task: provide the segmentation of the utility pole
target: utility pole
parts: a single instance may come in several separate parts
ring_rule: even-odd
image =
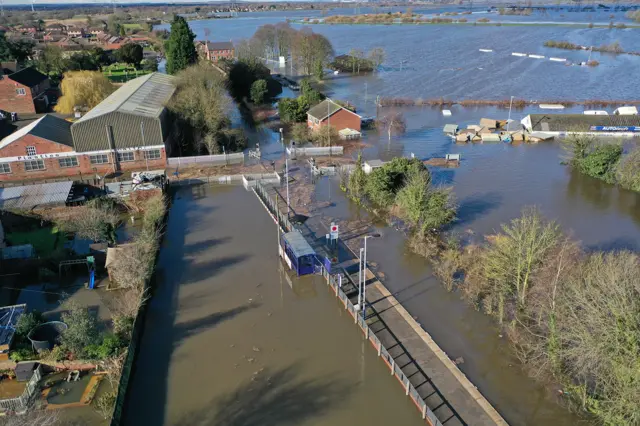
[[[5,16],[4,11],[4,0],[0,0],[0,8],[1,16]]]
[[[514,97],[515,96],[511,96],[510,98],[510,102],[508,118],[507,123],[507,133],[509,133],[511,117],[512,104]]]
[[[113,12],[113,14],[116,14],[116,2],[115,0],[111,0],[112,4]]]
[[[31,4],[31,8],[33,13],[35,12],[35,6],[34,8],[35,2],[35,0],[32,0]]]
[[[142,120],[140,123],[142,140],[143,144],[143,147],[146,148],[146,144],[144,132],[144,123]],[[148,153],[145,148],[145,151],[144,149],[143,154],[145,158],[146,166],[146,170],[149,171],[148,160]]]
[[[288,160],[285,156],[285,172],[286,186],[287,206],[287,218],[289,218],[290,212],[290,208],[289,187]]]

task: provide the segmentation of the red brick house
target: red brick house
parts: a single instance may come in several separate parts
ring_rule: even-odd
[[[46,112],[49,102],[45,91],[50,87],[49,77],[44,74],[31,67],[13,73],[1,76],[0,83],[0,109],[9,112],[25,113],[30,114],[41,112]]]
[[[359,133],[361,130],[361,117],[357,114],[345,108],[329,99],[326,99],[310,109],[307,114],[307,121],[308,127],[314,131],[320,129],[320,127],[327,124],[333,126],[339,132],[351,130]]]
[[[0,181],[23,181],[62,177],[79,178],[88,176],[103,175],[116,170],[143,170],[147,167],[157,169],[165,168],[166,156],[163,146],[152,149],[120,149],[116,151],[107,149],[88,152],[77,152],[72,141],[71,122],[48,114],[0,141]]]
[[[198,51],[200,56],[204,59],[215,62],[224,59],[235,59],[235,50],[233,44],[230,42],[206,42],[198,41],[196,47]]]

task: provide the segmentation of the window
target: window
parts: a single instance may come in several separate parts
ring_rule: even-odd
[[[19,95],[23,96],[26,95],[26,89],[22,88],[17,88],[16,90],[16,94]]]
[[[134,152],[118,152],[117,155],[118,161],[121,162],[126,162],[135,161],[134,154]]]
[[[0,163],[0,174],[6,174],[11,173],[11,168],[9,163]]]
[[[26,152],[27,156],[34,156],[37,154],[35,146],[27,146],[26,148]]]
[[[160,159],[161,157],[161,151],[159,150],[153,150],[149,151],[144,151],[145,159],[152,160]]]
[[[33,160],[31,161],[25,161],[24,163],[25,171],[30,171],[45,170],[44,160]]]
[[[78,162],[77,157],[65,157],[67,158],[62,158],[58,160],[61,168],[77,167],[78,166]]]
[[[105,164],[109,163],[109,159],[107,154],[99,154],[95,155],[90,155],[90,163],[93,164]]]

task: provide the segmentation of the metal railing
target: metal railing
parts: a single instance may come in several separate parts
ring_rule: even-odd
[[[14,398],[0,400],[0,407],[5,411],[10,411],[16,413],[22,413],[28,409],[32,401],[32,399],[38,389],[38,383],[42,377],[42,369],[40,365],[33,371],[34,372],[21,396]]]
[[[391,374],[395,376],[403,386],[406,395],[410,397],[420,412],[423,418],[432,426],[442,426],[441,422],[426,404],[408,378],[402,371],[388,351],[367,324],[365,319],[361,316],[345,293],[341,289],[335,277],[328,272],[325,267],[321,265],[320,272],[328,284],[349,313],[354,318],[354,322],[359,326],[365,337],[371,344],[390,369]],[[280,213],[277,203],[270,196],[266,188],[258,181],[253,188],[254,192],[258,197],[275,222],[279,224],[284,232],[294,229],[286,217]]]
[[[279,224],[283,232],[288,232],[293,230],[295,228],[293,226],[287,217],[287,215],[282,213],[278,207],[277,202],[272,199],[268,192],[268,191],[260,181],[257,181],[253,189],[256,194],[270,214],[275,222]]]
[[[229,154],[211,155],[183,157],[171,157],[167,159],[168,166],[187,166],[193,164],[212,164],[217,165],[236,164],[243,163],[245,158],[244,153],[233,153]]]
[[[367,324],[365,319],[361,316],[349,299],[340,287],[334,276],[328,273],[326,269],[322,267],[322,274],[328,284],[343,304],[363,333],[365,337],[377,351],[379,358],[380,356],[390,369],[391,374],[395,376],[402,385],[406,395],[410,397],[420,412],[423,418],[432,426],[442,426],[442,424],[431,410],[426,404],[410,381],[381,342]]]

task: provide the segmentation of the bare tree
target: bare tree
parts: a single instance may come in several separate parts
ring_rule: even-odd
[[[403,134],[406,130],[406,122],[403,115],[399,112],[395,112],[387,115],[378,121],[377,126],[380,131],[385,131],[388,135],[389,142],[391,139],[392,134]]]
[[[375,47],[369,52],[368,57],[369,55],[369,60],[371,60],[377,69],[384,61],[385,57],[385,52],[383,48],[381,47]]]

